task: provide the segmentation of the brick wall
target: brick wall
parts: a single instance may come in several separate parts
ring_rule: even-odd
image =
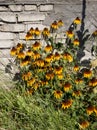
[[[41,31],[45,26],[49,26],[54,20],[62,19],[65,25],[64,26],[64,31],[68,29],[71,23],[77,16],[81,18],[83,17],[82,15],[84,12],[85,18],[85,28],[89,28],[89,31],[92,32],[97,28],[97,0],[86,0],[86,4],[82,2],[84,1],[85,3],[85,0],[0,0],[0,56],[1,62],[4,58],[9,57],[9,52],[10,48],[19,42],[21,42],[25,43],[25,36],[26,32],[31,28],[29,27],[38,27]],[[83,5],[84,6],[86,7],[84,11],[83,9]],[[6,59],[5,62],[7,63]]]

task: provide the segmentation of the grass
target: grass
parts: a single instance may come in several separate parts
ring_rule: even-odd
[[[74,130],[73,128],[75,124],[75,122],[72,118],[72,120],[70,120],[70,116],[68,115],[63,111],[59,110],[55,110],[50,101],[46,101],[46,99],[42,99],[42,98],[38,93],[34,96],[27,95],[26,96],[24,92],[20,93],[16,88],[14,88],[10,91],[0,88],[0,130],[44,130]]]

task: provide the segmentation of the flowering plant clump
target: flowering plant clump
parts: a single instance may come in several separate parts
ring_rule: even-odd
[[[79,38],[77,34],[77,25],[81,23],[81,20],[77,17],[73,22],[74,29],[72,30],[67,30],[65,34],[63,35],[66,35],[66,42],[63,43],[56,40],[57,37],[57,31],[65,24],[61,21],[63,20],[55,21],[50,25],[50,28],[44,28],[42,32],[38,28],[34,29],[32,28],[27,32],[26,37],[25,36],[26,41],[30,40],[30,45],[26,45],[21,43],[19,43],[14,47],[12,48],[10,52],[11,56],[15,57],[15,62],[18,67],[19,71],[19,77],[18,81],[21,86],[24,87],[27,95],[34,95],[37,93],[41,94],[42,97],[46,99],[46,98],[50,100],[50,101],[53,105],[55,109],[59,109],[70,115],[75,121],[75,128],[85,129],[88,128],[92,128],[95,123],[96,121],[97,123],[97,90],[96,92],[97,84],[97,77],[95,72],[95,68],[93,69],[92,70],[91,65],[87,68],[87,67],[83,68],[78,60],[77,55],[78,50],[79,52],[80,46],[79,48],[80,44]],[[93,32],[93,37],[97,38],[97,31]],[[45,45],[41,42],[44,40],[45,41]],[[39,40],[38,37],[42,37]]]

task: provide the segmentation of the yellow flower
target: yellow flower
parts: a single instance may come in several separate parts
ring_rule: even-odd
[[[77,72],[78,70],[79,72],[79,66],[77,65],[75,65],[73,69],[73,70]]]
[[[73,39],[74,33],[70,30],[66,32],[67,37],[71,39],[72,37]]]
[[[94,31],[92,35],[95,36],[97,36],[97,30],[95,31]]]
[[[97,86],[97,79],[93,78],[89,81],[89,86],[93,87]]]
[[[78,16],[73,22],[76,24],[80,24],[81,22],[81,21]]]
[[[41,55],[37,52],[35,51],[33,54],[33,56],[34,60],[39,59]]]
[[[97,107],[94,107],[94,111],[97,117]]]
[[[81,96],[81,94],[80,90],[76,90],[78,91],[74,91],[72,95],[72,96],[76,97]]]
[[[55,74],[62,74],[63,68],[64,67],[58,66],[60,67],[56,67],[54,70]]]
[[[44,65],[44,60],[40,59],[39,58],[36,62],[36,65],[39,67],[43,67]]]
[[[32,46],[33,49],[35,50],[39,50],[41,46],[40,42],[38,42],[36,41]]]
[[[47,36],[51,35],[50,34],[50,30],[49,32],[48,28],[44,28],[42,33],[44,37]]]
[[[64,109],[68,108],[67,109],[70,107],[71,107],[73,100],[69,99],[70,100],[64,100],[66,101],[62,102],[62,108]]]
[[[63,26],[64,24],[62,20],[59,20],[57,24],[58,24],[59,27]]]
[[[26,56],[28,56],[32,57],[33,55],[33,51],[29,49],[28,51],[27,49]]]
[[[92,75],[92,71],[88,69],[84,70],[83,76],[86,78],[90,78]]]
[[[32,34],[28,32],[27,33],[25,39],[28,40],[32,40],[33,38]]]
[[[72,62],[73,60],[73,59],[72,55],[67,52],[66,52],[63,54],[63,58],[69,62]]]
[[[20,66],[23,67],[28,65],[29,63],[29,61],[27,60],[23,60],[22,62],[21,60]]]
[[[38,28],[36,28],[34,34],[36,35],[34,36],[39,36],[41,32],[40,31]]]
[[[47,57],[45,59],[46,62],[51,62],[53,59],[53,54],[51,54],[47,55]]]
[[[28,95],[32,95],[34,91],[31,89],[29,90],[27,90],[26,94]]]
[[[54,97],[58,99],[60,99],[61,98],[63,93],[61,93],[63,92],[59,90],[55,90],[54,93]]]
[[[79,125],[81,129],[85,129],[85,128],[89,127],[89,122],[87,121],[82,121]]]
[[[55,20],[51,25],[51,28],[56,30],[57,28],[58,30],[58,24]]]
[[[68,92],[72,87],[72,85],[68,82],[67,82],[62,86],[64,87],[64,91]]]
[[[19,52],[23,47],[23,44],[19,43],[18,43],[16,47]]]
[[[30,79],[32,75],[32,74],[29,70],[28,72],[23,74],[22,77],[22,79],[26,81]]]
[[[51,45],[47,45],[44,49],[47,53],[48,52],[52,51],[52,46]]]
[[[90,115],[94,112],[94,106],[89,106],[86,110],[87,114]]]
[[[76,84],[80,84],[83,83],[83,80],[79,78],[78,77],[75,81]]]
[[[30,34],[34,35],[35,31],[32,27],[31,27],[29,31]]]
[[[34,84],[33,85],[34,90],[37,90],[39,87],[39,83],[38,82]]]
[[[52,80],[54,77],[54,73],[50,72],[46,74],[46,79],[48,80]]]
[[[57,51],[54,56],[54,60],[58,60],[62,57],[61,56]]]
[[[17,54],[17,58],[20,59],[24,59],[25,57],[25,53],[24,52],[20,52]]]
[[[17,52],[17,49],[14,47],[13,47],[10,52],[11,57],[12,56],[16,56]]]
[[[27,81],[27,84],[28,86],[32,86],[35,82],[35,78],[31,78],[31,79]]]
[[[80,43],[78,39],[75,39],[73,42],[73,43],[75,46],[79,46]]]
[[[58,79],[61,79],[59,80],[63,79],[63,74],[57,74]]]

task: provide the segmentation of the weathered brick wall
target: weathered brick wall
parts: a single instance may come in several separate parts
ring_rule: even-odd
[[[4,58],[9,57],[9,49],[13,46],[19,42],[21,42],[25,43],[25,36],[26,32],[31,28],[29,27],[38,27],[41,31],[45,26],[49,26],[54,20],[62,19],[64,23],[64,30],[67,30],[72,21],[77,17],[77,16],[81,18],[83,17],[82,14],[86,15],[85,16],[85,28],[89,28],[90,33],[91,32],[94,31],[97,27],[97,0],[4,0],[0,0],[0,57],[1,61],[8,63],[7,62]],[[84,5],[84,10],[83,8]]]

